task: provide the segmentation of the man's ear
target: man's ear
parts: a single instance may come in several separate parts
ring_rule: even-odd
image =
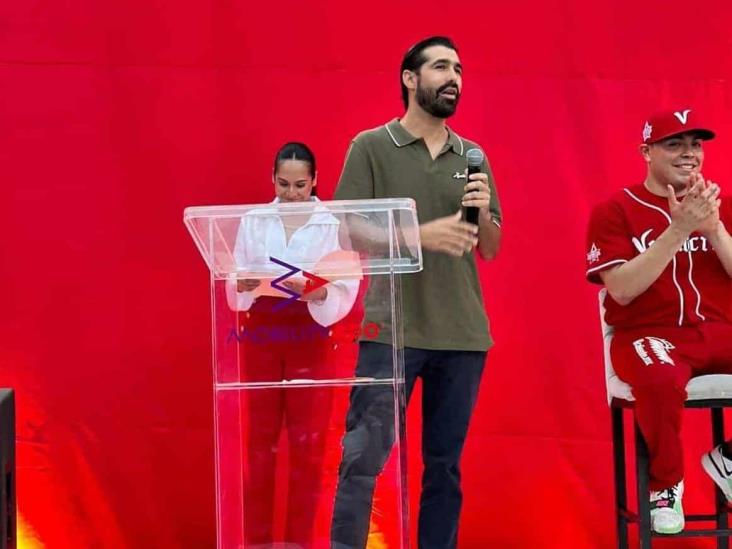
[[[639,152],[646,162],[650,162],[650,149],[651,145],[644,143],[639,145]]]
[[[406,89],[415,90],[417,86],[416,79],[416,73],[410,70],[404,70],[402,73],[402,83],[408,88]]]

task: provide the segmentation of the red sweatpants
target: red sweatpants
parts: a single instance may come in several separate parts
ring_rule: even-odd
[[[690,378],[698,375],[718,373],[732,374],[732,324],[717,322],[706,322],[697,326],[683,327],[651,327],[616,332],[611,342],[611,358],[615,371],[621,379],[631,385],[634,397],[637,421],[648,446],[650,462],[650,489],[656,491],[668,488],[684,478],[683,448],[680,436],[684,402],[686,398],[686,385]]]
[[[320,501],[320,485],[327,429],[331,413],[332,391],[329,387],[294,387],[249,388],[244,395],[244,410],[247,416],[248,435],[243,442],[248,463],[244,474],[244,527],[247,544],[267,546],[277,541],[289,542],[303,548],[313,547],[312,534],[315,517]],[[257,300],[248,313],[240,313],[240,355],[244,382],[274,382],[286,379],[324,379],[330,377],[332,340],[329,329],[317,325],[310,315],[306,303],[298,301],[279,307],[283,300],[264,297]],[[285,532],[279,536],[273,531],[275,494],[275,487],[287,493],[287,507],[284,520]],[[289,465],[286,472],[278,455],[280,435],[284,427],[288,433]],[[277,463],[284,477],[276,484]]]

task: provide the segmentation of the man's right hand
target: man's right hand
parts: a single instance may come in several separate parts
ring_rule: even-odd
[[[461,220],[461,210],[455,214],[437,219],[420,225],[420,235],[422,247],[427,250],[435,252],[445,253],[455,257],[460,257],[464,254],[470,252],[477,244],[478,226]]]
[[[261,283],[261,281],[257,279],[237,279],[237,292],[245,292],[252,291],[258,287]]]
[[[703,177],[692,174],[692,186],[681,201],[677,200],[673,187],[668,184],[668,203],[673,226],[686,235],[699,230],[710,216],[718,215],[719,204],[717,198],[719,193],[707,188],[704,181]]]

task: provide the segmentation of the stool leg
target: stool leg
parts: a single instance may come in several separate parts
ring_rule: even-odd
[[[611,407],[612,432],[614,475],[615,483],[617,545],[618,549],[629,549],[628,540],[628,522],[624,513],[627,511],[627,495],[624,426],[623,422],[624,416],[622,407]]]
[[[639,536],[640,549],[651,549],[651,529],[650,518],[649,485],[649,459],[647,446],[638,425],[634,413],[636,467],[638,502]]]
[[[724,421],[723,408],[711,408],[712,436],[714,446],[724,443]],[[717,529],[728,529],[728,519],[726,498],[722,492],[715,487],[715,499],[716,519]],[[729,536],[719,536],[717,539],[717,549],[729,549]]]

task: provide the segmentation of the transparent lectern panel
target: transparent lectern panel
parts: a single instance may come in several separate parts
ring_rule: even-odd
[[[343,547],[350,546],[352,531],[351,515],[364,512],[366,531],[362,533],[374,542],[371,547],[405,549],[402,519],[406,510],[405,494],[404,447],[400,433],[403,409],[397,400],[404,387],[389,384],[359,383],[354,382],[337,385],[277,386],[215,391],[220,435],[217,449],[220,548],[286,547],[290,548],[331,549],[331,541],[342,540]],[[373,509],[365,508],[352,483],[370,482],[368,476],[340,475],[344,436],[360,437],[366,445],[374,445],[375,449],[359,457],[359,466],[371,469],[374,486]],[[347,421],[353,421],[353,412],[349,413],[349,402],[354,398],[370,402],[368,408],[375,418],[368,430],[347,432]]]
[[[421,270],[421,251],[414,203],[406,198],[381,201],[350,201],[186,209],[185,222],[211,271],[216,438],[217,528],[218,548],[257,548],[303,549],[360,546],[367,539],[370,547],[406,549],[406,500],[404,438],[404,387],[400,284],[396,274]]]
[[[414,203],[412,199],[387,199],[383,200],[308,202],[246,206],[219,206],[186,208],[184,216],[186,225],[215,278],[232,279],[254,278],[267,282],[257,292],[274,292],[279,290],[279,277],[294,269],[318,274],[327,279],[338,277],[358,277],[362,275],[416,272],[421,269],[421,250],[419,244],[419,232]],[[288,238],[297,238],[305,224],[323,227],[323,234],[331,234],[330,229],[337,228],[338,241],[325,244],[338,245],[324,253],[316,253],[312,247],[302,247],[303,255],[290,257],[294,262],[281,257],[285,243],[278,241],[271,227],[282,226]]]

